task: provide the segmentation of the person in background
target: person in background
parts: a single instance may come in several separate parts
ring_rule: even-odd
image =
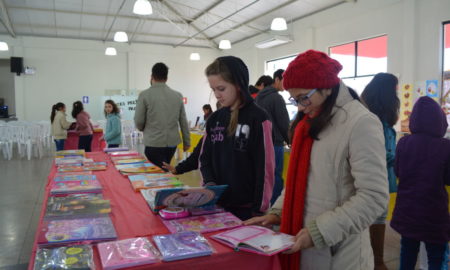
[[[252,98],[255,99],[259,91],[259,89],[252,85],[249,86],[249,91]]]
[[[445,114],[436,101],[428,97],[420,97],[414,106],[410,117],[409,126],[411,134],[400,139],[397,145],[394,169],[399,181],[397,197],[391,223],[391,227],[401,235],[400,270],[415,269],[420,242],[424,242],[427,252],[429,270],[440,270],[444,261],[444,256],[450,236],[450,218],[448,204],[448,196],[445,186],[450,184],[450,140],[444,138],[448,126]]]
[[[50,115],[51,125],[51,133],[54,139],[56,147],[56,151],[60,151],[64,150],[64,145],[67,138],[67,130],[71,127],[71,123],[66,120],[66,107],[64,103],[59,102],[52,106],[51,117]]]
[[[323,52],[310,50],[298,55],[289,65],[283,75],[283,85],[290,93],[292,103],[298,106],[297,125],[292,127],[294,132],[286,186],[268,214],[245,221],[246,225],[257,224],[262,225],[281,224],[281,231],[295,236],[293,247],[280,257],[283,269],[336,269],[369,270],[374,268],[369,232],[369,227],[384,210],[389,198],[386,167],[386,154],[384,146],[383,130],[380,121],[359,102],[338,76],[343,66]]]
[[[202,137],[190,156],[176,166],[175,167],[165,162],[163,164],[163,169],[165,169],[170,172],[176,175],[182,174],[195,170],[197,170],[199,166],[199,159],[202,146],[203,137]]]
[[[259,77],[256,83],[255,82],[255,86],[258,90],[258,94],[265,88],[273,84],[273,80],[270,76],[266,75],[262,75],[264,76]]]
[[[289,144],[288,132],[290,120],[285,101],[279,92],[284,91],[282,84],[282,75],[284,71],[282,68],[274,72],[274,77],[275,79],[272,84],[264,88],[258,95],[254,102],[267,112],[272,123],[272,136],[275,153],[275,183],[271,200],[272,205],[280,195],[284,185],[282,176],[284,161],[284,143]]]
[[[202,119],[206,122],[210,116],[211,116],[213,112],[212,108],[210,104],[205,104],[202,109],[203,109],[204,115],[204,119]]]
[[[397,77],[389,73],[377,73],[365,88],[361,95],[361,100],[366,107],[379,118],[383,126],[386,153],[387,171],[387,181],[389,185],[389,192],[393,193],[397,191],[396,177],[394,171],[395,150],[396,142],[396,133],[393,127],[398,120],[399,115],[400,101],[397,95],[398,81]],[[388,203],[383,213],[370,227],[371,243],[374,255],[375,270],[387,270],[383,257],[384,251],[384,240],[385,236],[386,220],[388,209]]]
[[[229,185],[227,189],[217,203],[238,217],[243,220],[262,214],[269,208],[274,179],[274,151],[272,139],[271,123],[266,112],[255,104],[248,90],[249,73],[247,67],[241,59],[231,56],[226,56],[218,58],[206,68],[205,72],[210,86],[215,96],[223,107],[212,115],[206,123],[206,130],[200,156],[200,168],[204,185]]]
[[[91,146],[93,135],[93,127],[90,121],[90,116],[84,109],[83,105],[80,100],[73,103],[72,116],[76,121],[76,130],[79,136],[78,149],[83,149],[87,152],[91,152]]]
[[[152,67],[151,82],[151,87],[140,94],[137,102],[134,119],[136,128],[144,133],[145,155],[151,162],[160,167],[163,167],[163,162],[170,163],[176,150],[176,146],[181,142],[179,132],[180,128],[183,140],[183,150],[186,151],[190,148],[190,134],[183,101],[183,96],[178,92],[173,90],[166,84],[168,77],[168,67],[163,63],[157,63]]]
[[[120,114],[120,110],[117,105],[113,100],[105,100],[104,113],[107,119],[106,128],[103,138],[107,143],[109,148],[118,148],[121,143],[122,138],[122,134]]]

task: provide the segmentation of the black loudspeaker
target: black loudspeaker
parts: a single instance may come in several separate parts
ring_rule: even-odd
[[[8,110],[8,106],[0,106],[0,118],[7,118],[9,117]]]
[[[11,56],[10,61],[11,72],[16,73],[19,77],[23,70],[23,58],[21,57],[12,57]]]

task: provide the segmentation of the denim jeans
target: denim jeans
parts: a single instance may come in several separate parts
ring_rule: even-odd
[[[417,260],[420,245],[420,241],[404,237],[402,237],[401,242],[400,270],[414,270]],[[444,257],[447,247],[447,243],[437,244],[425,242],[428,260],[428,270],[441,270],[444,262]]]
[[[275,204],[274,203],[280,195],[284,187],[282,175],[283,171],[284,159],[284,147],[282,146],[274,146],[275,154],[275,179],[273,191],[271,199],[271,205]]]
[[[56,139],[54,140],[56,147],[56,151],[60,151],[64,150],[65,139]]]

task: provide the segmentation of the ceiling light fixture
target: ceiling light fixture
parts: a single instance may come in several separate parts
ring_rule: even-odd
[[[153,13],[151,4],[150,3],[148,0],[136,0],[136,1],[133,8],[133,13],[140,15],[149,15]]]
[[[114,37],[114,41],[117,42],[128,42],[128,37],[126,33],[127,32],[119,31],[115,33]]]
[[[219,48],[224,50],[229,49],[231,49],[231,44],[229,40],[221,40],[219,44]]]
[[[105,55],[112,56],[118,55],[117,54],[117,50],[113,47],[107,47],[105,51]]]
[[[282,31],[287,30],[287,24],[285,19],[280,17],[276,18],[274,18],[271,24],[271,30],[278,31]]]
[[[7,51],[9,50],[8,45],[6,42],[1,42],[0,40],[0,51]]]
[[[191,53],[190,56],[190,60],[195,61],[199,61],[200,59],[200,54],[198,53]]]

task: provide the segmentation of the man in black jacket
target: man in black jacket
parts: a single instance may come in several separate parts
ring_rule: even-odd
[[[261,90],[255,100],[256,104],[266,110],[272,122],[272,135],[275,153],[275,160],[276,164],[275,169],[275,183],[271,200],[271,204],[273,204],[280,194],[283,188],[283,180],[282,176],[284,159],[284,143],[289,144],[288,134],[289,124],[289,117],[285,102],[282,96],[278,92],[284,90],[282,86],[282,75],[284,70],[280,69],[275,71],[273,75],[274,79],[270,85]]]

